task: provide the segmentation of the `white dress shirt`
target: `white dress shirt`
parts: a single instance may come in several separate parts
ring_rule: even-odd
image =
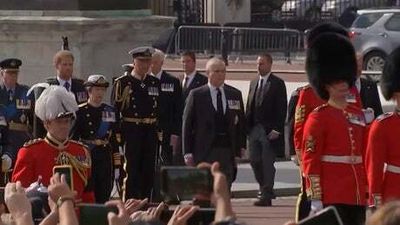
[[[269,77],[271,73],[270,71],[269,73],[268,73],[264,76],[259,75],[258,88],[262,79],[263,81],[263,86],[264,88],[266,84]]]
[[[196,74],[196,70],[195,69],[192,73],[188,74],[184,74],[184,78],[182,84],[183,87],[189,87],[189,86],[194,78],[195,74]],[[187,83],[189,84],[184,83],[186,82],[186,77],[188,77]]]
[[[210,87],[210,92],[212,100],[212,103],[214,107],[215,111],[217,111],[217,96],[218,92],[216,87],[215,87],[209,83],[208,82],[209,89]],[[222,84],[219,88],[221,92],[222,105],[223,107],[224,115],[226,112],[226,98],[224,90],[224,84]]]
[[[67,91],[71,91],[72,81],[71,77],[69,80],[65,80],[61,79],[58,75],[57,78],[57,79],[59,83],[59,87],[60,86],[64,87],[64,85],[67,81],[69,84],[69,90]]]

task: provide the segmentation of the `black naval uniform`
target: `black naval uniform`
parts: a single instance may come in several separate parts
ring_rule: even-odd
[[[162,133],[161,158],[161,163],[164,165],[172,165],[173,161],[173,150],[170,144],[170,139],[171,135],[175,135],[180,136],[181,132],[182,122],[183,101],[181,97],[182,95],[182,90],[179,79],[171,75],[164,71],[162,71],[160,79],[160,83],[161,89],[159,106],[160,104],[159,128]]]
[[[75,78],[71,78],[71,82],[69,90],[70,91],[74,94],[78,105],[84,103],[88,100],[88,97],[87,92],[83,84],[84,82],[83,80]],[[33,135],[36,138],[41,138],[45,137],[46,133],[47,133],[45,129],[41,120],[35,116],[34,122]],[[51,85],[60,85],[60,84],[56,77],[50,77],[52,78],[47,78],[45,82]],[[34,93],[35,99],[39,98],[44,89],[39,87],[34,90]]]
[[[121,115],[121,132],[124,143],[125,155],[126,161],[124,166],[127,176],[124,181],[124,199],[134,198],[139,199],[150,198],[151,192],[153,187],[155,167],[155,157],[158,139],[157,136],[157,123],[159,104],[160,83],[158,79],[150,75],[146,75],[144,79],[140,80],[131,75],[125,75],[115,80],[112,100]]]
[[[77,119],[72,130],[72,138],[81,142],[88,146],[91,155],[92,163],[92,170],[91,177],[88,184],[88,188],[94,191],[96,203],[104,203],[109,200],[113,185],[113,173],[114,169],[121,169],[121,161],[118,149],[121,140],[118,125],[119,127],[119,117],[112,106],[103,103],[99,107],[95,107],[87,103],[84,103],[79,106],[79,110],[77,112]]]
[[[34,100],[32,95],[27,96],[27,91],[29,90],[29,86],[17,84],[14,90],[7,90],[5,86],[0,86],[0,112],[5,118],[8,124],[8,135],[7,139],[8,145],[4,150],[3,154],[7,154],[13,161],[15,161],[18,151],[23,145],[26,142],[32,138],[31,134],[33,117]]]

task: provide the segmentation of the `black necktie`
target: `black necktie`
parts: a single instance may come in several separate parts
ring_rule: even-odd
[[[11,90],[8,90],[9,101],[11,101],[9,102],[13,101],[13,90],[9,89]]]
[[[222,115],[224,114],[223,109],[222,100],[222,96],[220,88],[217,88],[217,113],[221,114]]]
[[[257,87],[256,100],[257,105],[261,105],[262,101],[263,87],[263,79],[261,79],[259,83],[259,86]]]
[[[70,86],[69,82],[65,82],[64,84],[64,88],[65,87],[67,91],[71,91],[69,90]]]
[[[187,75],[184,80],[184,84],[183,89],[187,89],[188,88],[188,84],[189,78]]]

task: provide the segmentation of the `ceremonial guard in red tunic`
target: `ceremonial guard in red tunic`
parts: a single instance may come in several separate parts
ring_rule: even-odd
[[[48,186],[52,175],[54,166],[63,165],[72,167],[73,189],[77,192],[76,201],[93,202],[95,197],[92,192],[84,191],[91,172],[91,160],[89,152],[83,144],[68,139],[70,129],[78,107],[73,94],[67,91],[64,87],[56,86],[49,86],[44,90],[42,94],[36,102],[35,109],[35,114],[42,120],[47,131],[47,136],[43,139],[37,139],[27,142],[19,151],[12,177],[12,182],[20,181],[24,187],[28,187],[32,183],[37,182],[40,176],[42,184]]]
[[[304,178],[302,172],[301,164],[302,154],[301,150],[303,149],[302,145],[304,125],[310,113],[319,106],[323,105],[326,101],[320,98],[309,84],[308,84],[298,89],[298,98],[295,109],[295,116],[292,134],[293,134],[293,143],[296,155],[296,161],[299,165],[301,181],[301,192],[298,197],[296,208],[296,221],[300,221],[308,216],[310,211],[310,202],[307,197]],[[329,32],[336,33],[348,37],[348,32],[342,25],[332,22],[325,22],[317,25],[310,30],[307,34],[307,43],[311,44],[318,35]],[[348,103],[354,104],[361,107],[360,96],[357,91],[356,87],[352,87],[347,98]]]
[[[307,51],[306,68],[309,82],[321,99],[328,102],[318,107],[311,112],[304,126],[302,163],[304,176],[306,181],[306,193],[311,202],[311,213],[315,213],[324,207],[332,205],[336,207],[345,225],[359,225],[364,224],[367,187],[366,175],[364,165],[364,148],[365,124],[364,115],[359,107],[349,104],[347,97],[356,78],[357,65],[354,48],[348,38],[334,33],[326,33],[318,35]],[[332,48],[332,46],[340,46],[340,48]]]
[[[400,141],[399,137],[400,129],[400,47],[390,55],[385,65],[381,79],[380,84],[383,95],[386,100],[394,100],[396,103],[396,109],[392,112],[385,113],[376,119],[372,124],[369,132],[366,159],[367,170],[369,183],[370,205],[378,206],[391,200],[396,200],[400,199]]]

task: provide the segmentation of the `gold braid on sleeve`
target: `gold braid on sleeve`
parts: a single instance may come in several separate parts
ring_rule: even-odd
[[[320,177],[319,175],[309,175],[305,178],[309,180],[310,186],[306,191],[307,193],[307,197],[312,200],[321,200],[322,198],[322,190],[321,186]]]
[[[75,170],[78,174],[80,178],[84,181],[85,187],[87,184],[88,178],[89,174],[88,174],[87,170],[91,168],[91,159],[86,156],[86,158],[84,162],[79,161],[76,157],[67,152],[60,152],[56,159],[57,164],[62,165],[71,165]]]
[[[122,92],[121,89],[121,83],[118,81],[117,80],[115,91],[115,100],[117,103],[121,103],[121,107],[120,110],[122,110],[129,106],[130,97],[130,93],[131,89],[130,90],[130,85],[125,86]]]

